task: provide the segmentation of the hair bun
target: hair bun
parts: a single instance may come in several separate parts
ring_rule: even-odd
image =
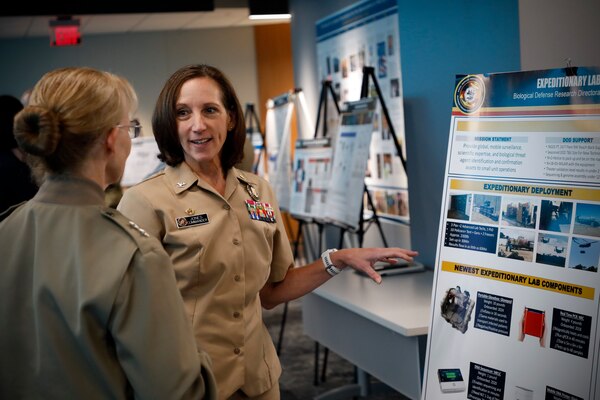
[[[43,107],[37,106],[28,106],[16,115],[14,123],[14,132],[15,138],[21,149],[30,154],[38,156],[47,156],[53,154],[56,149],[61,136],[58,118],[55,113]]]

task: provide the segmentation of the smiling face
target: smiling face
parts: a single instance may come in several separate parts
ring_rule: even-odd
[[[189,80],[182,85],[176,105],[177,129],[179,138],[184,154],[185,162],[194,169],[203,170],[215,166],[221,171],[220,153],[227,136],[228,126],[230,122],[230,117],[222,101],[222,93],[216,82],[209,78],[202,77]]]

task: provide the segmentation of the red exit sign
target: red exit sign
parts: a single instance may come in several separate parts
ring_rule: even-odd
[[[75,46],[81,44],[81,34],[79,31],[79,20],[65,19],[59,19],[55,21],[50,21],[51,36],[50,41],[51,46]]]

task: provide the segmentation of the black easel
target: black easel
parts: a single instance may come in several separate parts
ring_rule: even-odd
[[[341,112],[337,97],[333,88],[331,79],[322,80],[319,104],[317,112],[317,118],[315,128],[314,139],[318,138],[319,127],[321,119],[321,115],[323,115],[322,133],[322,137],[328,137],[327,116],[327,97],[330,93],[338,114],[338,116]],[[324,382],[326,379],[325,374],[328,356],[328,348],[324,348],[323,366],[320,379],[319,378],[319,343],[315,341],[315,356],[314,385],[318,386],[320,382]],[[319,231],[319,245],[322,245],[322,237],[324,228],[323,224],[317,222]],[[320,248],[318,252],[321,253],[322,249]]]
[[[327,126],[327,94],[330,93],[333,99],[338,115],[341,113],[338,102],[337,97],[333,89],[331,80],[327,79],[322,81],[319,104],[317,113],[317,117],[314,136],[315,140],[318,136],[319,126],[321,114],[323,114],[323,132],[322,137],[328,137]]]
[[[392,136],[397,153],[400,158],[403,167],[405,172],[407,171],[406,161],[403,154],[401,147],[399,143],[386,105],[381,91],[374,72],[374,67],[363,66],[363,77],[361,87],[361,98],[364,98],[368,97],[369,89],[369,77],[371,77],[377,93],[378,98],[380,102],[382,110],[388,124],[389,129]]]
[[[386,119],[398,154],[402,163],[404,169],[406,172],[406,163],[394,129],[390,118],[389,113],[374,73],[374,67],[363,67],[363,79],[361,85],[361,98],[368,98],[369,89],[369,77],[372,78],[382,109],[384,116]],[[366,185],[364,185],[364,195],[366,195],[368,204],[371,208],[372,212],[372,216],[365,220],[363,209],[360,210],[358,229],[355,232],[358,238],[358,248],[363,247],[364,236],[371,223],[375,223],[381,236],[384,247],[389,247],[374,203]],[[328,355],[328,348],[325,348],[324,354],[323,365],[321,372],[321,382],[326,381],[325,377]],[[319,344],[316,342],[315,369],[315,385],[318,385],[318,362]],[[343,241],[347,228],[341,227],[338,249],[344,248]],[[320,98],[324,96],[323,92],[326,88],[324,83]],[[329,87],[333,93],[331,86],[331,82],[329,82]]]
[[[265,139],[265,134],[262,130],[260,125],[260,121],[255,111],[254,103],[247,103],[244,115],[245,119],[246,130],[246,134],[252,138],[252,134],[256,132],[260,133],[262,140],[263,145],[261,150],[258,156],[257,161],[255,165],[253,165],[253,172],[257,173],[258,169],[258,165],[260,165],[262,153],[266,152]],[[256,123],[256,131],[254,127]]]

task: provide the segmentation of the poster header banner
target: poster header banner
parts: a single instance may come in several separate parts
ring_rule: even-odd
[[[569,106],[570,114],[594,114],[598,112],[600,100],[600,67],[570,67],[570,68],[523,72],[518,74],[506,73],[466,75],[457,75],[453,99],[453,115],[484,114],[495,111],[499,108],[508,108],[505,112],[510,115],[517,113],[546,114],[564,114],[561,106]],[[520,112],[514,108],[521,108]]]

